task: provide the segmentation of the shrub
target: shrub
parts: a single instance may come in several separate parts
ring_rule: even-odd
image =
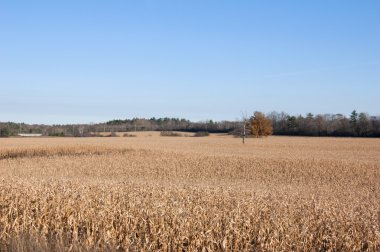
[[[160,135],[163,136],[172,136],[177,137],[182,136],[181,134],[176,132],[170,131],[161,131]]]
[[[124,132],[123,137],[136,137],[136,135],[125,133]]]
[[[209,136],[209,133],[204,131],[199,131],[201,132],[196,132],[194,135],[194,137],[204,137]]]
[[[64,132],[52,132],[48,134],[48,136],[59,137],[64,137],[65,136]]]

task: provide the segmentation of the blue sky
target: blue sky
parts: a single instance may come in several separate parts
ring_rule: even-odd
[[[292,114],[319,113],[341,113],[348,114],[354,109],[380,116],[380,1],[342,1],[295,1],[226,1],[222,0],[164,1],[153,0],[127,1],[74,0],[56,1],[38,1],[0,0],[0,121],[21,121],[31,123],[76,123],[99,122],[117,118],[146,117],[184,117],[193,120],[232,120],[257,110],[265,112],[284,111]]]

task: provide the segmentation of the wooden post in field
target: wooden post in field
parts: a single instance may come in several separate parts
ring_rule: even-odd
[[[245,143],[246,131],[246,120],[247,116],[245,112],[244,114],[242,111],[243,128],[243,132],[242,139],[243,144]]]
[[[243,134],[243,145],[245,142],[246,130],[246,126],[244,121]]]

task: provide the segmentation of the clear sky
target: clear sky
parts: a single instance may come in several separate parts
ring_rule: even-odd
[[[348,115],[353,109],[380,116],[380,1],[328,0],[309,1],[301,0],[254,1],[196,0],[180,1],[152,0],[120,1],[80,0],[40,1],[0,0],[0,121],[21,121],[29,123],[79,123],[98,122],[119,118],[144,117],[182,117],[194,120],[232,120],[241,117],[242,113],[250,114],[256,109],[264,112],[283,111],[293,114],[318,113],[342,113]]]

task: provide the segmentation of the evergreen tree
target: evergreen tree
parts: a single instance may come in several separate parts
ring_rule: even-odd
[[[9,129],[6,127],[2,127],[4,128],[0,128],[0,137],[9,137],[10,135]]]
[[[306,116],[306,117],[308,120],[312,120],[314,116],[312,113],[308,113]]]
[[[295,133],[297,126],[297,118],[294,116],[287,116],[287,127],[289,131],[293,134]]]
[[[358,115],[356,111],[357,110],[353,110],[350,116],[350,123],[354,125],[356,125],[358,119]]]
[[[357,110],[353,110],[350,116],[350,122],[351,128],[353,132],[355,135],[359,135],[359,130],[357,124],[358,126],[358,115],[356,111]]]

